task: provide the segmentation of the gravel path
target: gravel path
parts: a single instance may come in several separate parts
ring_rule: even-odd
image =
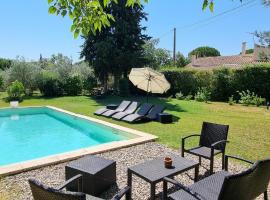
[[[179,152],[166,147],[160,144],[153,142],[143,144],[109,152],[98,155],[107,158],[112,159],[117,161],[117,187],[115,187],[103,194],[104,198],[108,199],[116,192],[118,187],[121,188],[126,185],[127,176],[126,175],[127,167],[140,163],[153,158],[166,156],[172,154],[176,154],[180,156]],[[35,178],[50,186],[56,186],[64,182],[65,179],[64,174],[64,167],[67,163],[63,163],[57,165],[46,167],[12,176],[6,177],[0,180],[0,200],[2,195],[10,196],[10,199],[2,198],[6,200],[32,200],[30,189],[26,179],[31,178]],[[148,199],[150,192],[150,186],[140,178],[133,176],[133,199],[139,200]],[[192,170],[176,177],[177,180],[186,185],[193,184],[193,178],[194,170]],[[230,172],[238,172],[246,168],[241,165],[230,162],[229,168]],[[203,160],[200,169],[200,178],[207,174],[206,169],[209,165],[209,161]],[[221,161],[216,158],[215,166],[215,170],[221,170]],[[162,191],[162,185],[158,184],[156,190],[158,194]],[[196,159],[195,157],[187,156],[190,159]],[[160,199],[160,194],[156,197]],[[261,195],[258,199],[263,199]],[[268,189],[270,195],[270,186]]]

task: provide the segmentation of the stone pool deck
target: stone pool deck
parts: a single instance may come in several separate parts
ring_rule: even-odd
[[[107,199],[111,198],[113,194],[117,191],[117,187],[121,188],[127,185],[127,167],[135,165],[154,158],[168,156],[172,154],[180,155],[180,151],[173,150],[155,142],[147,143],[112,151],[104,153],[98,155],[105,158],[116,160],[117,164],[117,186],[104,193],[103,198]],[[65,181],[64,171],[66,163],[62,163],[60,164],[54,165],[34,170],[11,176],[5,177],[0,180],[0,200],[2,195],[8,196],[10,198],[3,198],[6,200],[13,200],[17,199],[22,200],[33,200],[27,180],[30,178],[35,178],[50,186],[57,186]],[[149,199],[150,189],[150,185],[141,179],[134,176],[133,179],[133,186],[132,190],[133,194],[133,199],[140,200]],[[194,170],[175,177],[177,180],[186,185],[193,184]],[[245,169],[245,166],[230,162],[229,167],[229,172],[235,173]],[[209,165],[209,161],[203,160],[200,169],[199,178],[203,178],[207,174],[206,169]],[[221,160],[216,158],[215,169],[217,171],[221,169]],[[162,184],[158,184],[156,189],[157,193],[162,192]],[[196,160],[196,158],[188,155],[187,158]],[[262,195],[256,199],[263,199]],[[268,191],[270,194],[270,187],[268,187]],[[159,199],[160,195],[157,197]]]

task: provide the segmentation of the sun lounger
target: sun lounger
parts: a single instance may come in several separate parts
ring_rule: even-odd
[[[132,102],[125,111],[121,112],[119,112],[113,115],[112,117],[113,119],[117,119],[119,120],[126,116],[135,112],[139,106],[139,103],[137,102]]]
[[[119,112],[120,112],[126,109],[126,108],[130,103],[130,101],[122,101],[120,105],[116,108],[117,109],[113,111],[117,111],[116,110]],[[111,109],[107,109],[106,107],[102,108],[101,108],[97,110],[94,114],[97,115],[101,115],[106,112],[109,111],[111,111]]]
[[[159,105],[155,105],[151,110],[145,117],[150,120],[156,120],[158,116],[158,114],[163,112],[165,108],[164,106]]]
[[[134,122],[141,119],[149,112],[153,105],[151,104],[146,103],[144,104],[140,107],[136,113],[125,116],[127,117],[122,118],[123,121],[130,122]]]
[[[125,111],[130,104],[132,102],[128,101],[123,101],[119,106],[118,108],[114,110],[110,110],[106,111],[100,115],[104,116],[109,117],[119,112],[121,112]]]

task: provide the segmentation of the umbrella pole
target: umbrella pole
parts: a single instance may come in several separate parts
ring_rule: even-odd
[[[150,80],[148,79],[147,92],[147,102],[148,104],[149,94],[149,86]]]

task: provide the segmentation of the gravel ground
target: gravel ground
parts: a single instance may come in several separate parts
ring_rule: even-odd
[[[126,186],[127,179],[126,170],[127,172],[127,167],[132,166],[157,157],[161,157],[173,154],[180,155],[180,152],[176,151],[154,142],[143,144],[109,152],[98,155],[106,158],[116,160],[117,164],[117,185],[102,195],[103,198],[108,199],[118,190],[116,189]],[[46,184],[53,187],[63,183],[65,179],[64,174],[64,168],[66,163],[50,166],[12,176],[6,177],[0,180],[0,191],[4,195],[9,196],[11,200],[28,200],[32,199],[31,192],[27,180],[30,178],[34,178],[41,181]],[[132,194],[133,199],[139,200],[148,199],[150,192],[150,185],[141,179],[133,176],[133,183]],[[175,177],[177,180],[186,185],[193,184],[194,169],[185,173]],[[206,169],[209,165],[209,161],[203,159],[200,169],[200,178],[203,178],[207,173]],[[229,168],[230,172],[236,173],[246,168],[240,164],[230,163]],[[157,198],[160,199],[162,188],[162,184],[157,184],[156,192],[158,193]],[[221,169],[221,160],[216,158],[215,169],[217,171]],[[188,155],[187,158],[196,160],[197,158]],[[258,199],[264,199],[261,195]],[[267,188],[270,194],[270,187]],[[0,200],[1,198],[1,193],[0,194]]]

